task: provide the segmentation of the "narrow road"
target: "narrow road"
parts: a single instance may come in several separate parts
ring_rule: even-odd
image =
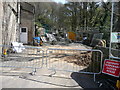
[[[26,55],[23,56],[26,58],[18,60],[18,58],[13,60],[11,59],[7,61],[2,62],[3,66],[8,65],[15,66],[14,68],[0,68],[1,72],[2,72],[0,78],[1,78],[1,82],[0,80],[2,86],[0,87],[5,88],[95,88],[97,87],[95,83],[93,81],[93,76],[87,77],[89,76],[83,75],[82,75],[75,73],[74,72],[76,69],[76,72],[85,68],[86,67],[73,67],[71,63],[67,63],[66,61],[62,61],[62,59],[57,59],[55,58],[51,59],[51,54],[49,57],[47,63],[45,57],[43,60],[41,57],[37,56],[37,54],[41,54],[41,52],[38,52],[34,50],[30,50],[30,53],[27,51],[23,53],[27,53],[27,57],[25,57]],[[80,44],[79,46],[72,45],[69,47],[63,47],[66,48],[80,48]],[[32,74],[35,74],[30,72],[33,72],[35,67],[40,69],[37,69],[35,75]],[[36,57],[38,59],[28,61],[31,57],[31,55],[34,59]],[[50,46],[53,48],[59,47],[57,46]],[[59,70],[67,70],[65,71],[57,71]],[[68,70],[73,71],[73,72],[68,72]],[[20,66],[19,69],[17,66]],[[18,55],[21,56],[22,58],[22,55]],[[82,45],[81,48],[83,47]],[[51,69],[53,70],[48,70]],[[45,50],[44,48],[43,50]],[[29,69],[28,67],[29,65]],[[89,85],[87,84],[89,83]],[[27,60],[24,60],[25,59]],[[23,61],[25,62],[22,62]],[[55,69],[57,70],[54,70]],[[87,82],[88,80],[88,83]]]

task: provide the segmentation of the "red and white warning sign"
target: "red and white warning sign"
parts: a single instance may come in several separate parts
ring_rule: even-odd
[[[106,59],[104,62],[104,64],[102,72],[103,73],[113,76],[118,77],[120,76],[120,61],[110,60]]]

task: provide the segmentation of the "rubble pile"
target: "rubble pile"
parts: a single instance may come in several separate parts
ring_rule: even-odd
[[[69,63],[73,63],[80,66],[89,66],[91,63],[91,59],[92,53],[88,52],[82,52],[84,53],[76,54],[69,56],[68,56],[63,59]]]

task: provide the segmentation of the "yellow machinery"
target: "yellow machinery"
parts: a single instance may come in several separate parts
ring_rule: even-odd
[[[76,34],[73,32],[68,32],[68,39],[75,41],[76,39]]]

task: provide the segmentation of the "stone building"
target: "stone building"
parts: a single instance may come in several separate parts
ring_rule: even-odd
[[[18,0],[14,0],[14,2],[4,2],[0,1],[0,45],[10,45],[12,41],[13,42],[22,42],[21,39],[21,34],[24,36],[24,35],[25,34],[20,32],[22,31],[20,30],[25,31],[25,28],[27,28],[28,32],[26,36],[27,36],[27,42],[24,44],[32,43],[32,39],[34,36],[34,6],[30,5],[32,4],[26,3],[21,3],[16,1]],[[0,53],[2,52],[2,48],[0,48]]]
[[[20,41],[24,43],[25,44],[32,44],[33,38],[35,35],[35,30],[34,21],[34,17],[35,13],[34,15],[35,11],[34,13],[35,9],[34,6],[29,3],[23,2],[21,2],[20,6],[21,4],[21,9],[20,13],[21,11],[20,16]]]

